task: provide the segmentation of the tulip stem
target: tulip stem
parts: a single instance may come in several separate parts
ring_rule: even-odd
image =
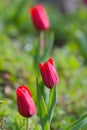
[[[39,47],[41,56],[44,52],[44,32],[42,30],[40,33],[40,46]]]
[[[26,129],[27,130],[29,130],[29,118],[27,118]]]

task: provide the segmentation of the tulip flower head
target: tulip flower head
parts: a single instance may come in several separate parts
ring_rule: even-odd
[[[87,0],[83,0],[83,2],[87,7]]]
[[[19,113],[23,116],[26,117],[30,117],[34,115],[36,111],[36,108],[34,102],[32,98],[32,95],[29,89],[25,86],[19,86],[16,90],[17,100],[17,104]]]
[[[53,59],[50,58],[48,61],[43,64],[39,63],[39,67],[43,81],[46,86],[51,89],[52,88],[54,88],[52,87],[56,84],[58,84],[59,80],[57,73],[54,66],[54,62]]]
[[[45,30],[49,29],[50,25],[48,17],[45,9],[43,5],[36,5],[33,7],[29,9],[31,10],[29,10],[31,15],[32,21],[36,29],[42,31],[40,30]]]

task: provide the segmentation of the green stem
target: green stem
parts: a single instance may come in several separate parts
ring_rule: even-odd
[[[45,48],[44,41],[44,32],[42,30],[40,33],[40,46],[39,47],[40,51],[40,55],[43,55],[44,53],[44,46]]]
[[[43,125],[42,126],[42,130],[50,130],[50,122],[49,121],[45,121],[47,122]]]
[[[29,130],[29,118],[27,118],[26,129],[27,130]]]

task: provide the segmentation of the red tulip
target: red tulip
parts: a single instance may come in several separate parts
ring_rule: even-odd
[[[87,0],[83,0],[83,2],[87,7]]]
[[[43,64],[39,63],[39,67],[43,81],[45,85],[49,88],[53,88],[53,86],[59,82],[59,79],[57,73],[55,69],[54,65],[53,61],[54,63],[53,59],[49,59],[47,62],[42,65]]]
[[[30,117],[34,115],[36,111],[36,108],[32,98],[32,95],[29,89],[25,86],[19,86],[16,90],[17,100],[17,104],[19,113],[23,116],[26,117]]]
[[[31,17],[34,25],[37,30],[45,30],[49,29],[50,25],[48,17],[46,13],[46,11],[43,5],[37,5],[33,7],[30,9],[30,11]]]

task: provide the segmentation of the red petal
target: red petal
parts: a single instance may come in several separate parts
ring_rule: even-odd
[[[30,90],[27,90],[29,89],[25,86],[21,86],[16,89],[17,96],[17,100],[18,110],[21,115],[25,117],[29,117],[34,116],[32,115],[36,112],[36,108],[34,104],[33,100],[31,96]]]
[[[40,62],[39,65],[39,66],[41,74],[43,81],[46,86],[49,86],[48,78],[46,70],[44,66],[44,64],[43,66]]]
[[[55,69],[53,65],[48,62],[47,61],[44,65],[45,68],[47,73],[49,85],[48,87],[51,88],[55,85],[53,84],[57,84],[58,82],[58,76]]]
[[[29,94],[32,98],[32,94],[28,87],[24,86],[20,86],[19,85],[18,90],[20,89],[24,92],[28,91]],[[19,92],[18,91],[18,93],[19,93]]]
[[[47,30],[48,29],[50,25],[49,20],[44,7],[43,5],[37,5],[33,7],[30,9],[30,14],[31,14],[34,25],[36,28],[36,29],[41,30]]]
[[[54,62],[52,58],[49,58],[48,61],[50,64],[54,65]]]

